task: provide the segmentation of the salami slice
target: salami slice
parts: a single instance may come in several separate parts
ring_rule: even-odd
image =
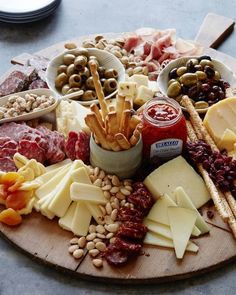
[[[0,171],[7,172],[13,171],[17,171],[17,169],[15,165],[13,160],[11,158],[7,157],[2,157],[4,158],[0,158]]]
[[[46,82],[40,79],[38,79],[34,81],[29,85],[29,90],[33,89],[44,88],[48,88],[48,86]]]
[[[0,151],[0,156],[1,158],[8,157],[12,158],[17,151],[17,149],[5,148],[1,148]]]
[[[5,144],[0,145],[1,150],[2,149],[6,148],[13,149],[17,149],[18,145],[17,142],[16,142],[13,140],[9,140],[4,143]]]
[[[6,143],[12,140],[10,139],[12,138],[5,136],[1,137],[0,138],[0,147],[1,147]]]
[[[71,159],[71,160],[75,160],[76,158],[76,156],[75,145],[78,139],[78,134],[76,132],[72,131],[70,132],[69,133],[68,138],[65,144],[65,150],[67,157]]]
[[[125,264],[126,264],[127,260],[128,260],[128,256],[127,252],[120,250],[117,249],[114,245],[110,244],[107,248],[107,249],[104,256],[109,264],[115,266],[121,266]]]
[[[78,135],[78,139],[75,145],[75,153],[76,159],[81,159],[84,163],[88,163],[89,161],[90,150],[89,147],[89,142],[90,138],[89,135],[82,131],[80,131]]]
[[[26,140],[21,140],[19,143],[18,152],[23,155],[27,158],[30,159],[34,159],[39,162],[42,163],[45,161],[45,154],[43,149],[39,146],[37,142]]]
[[[0,97],[3,96],[15,93],[22,91],[25,85],[26,79],[27,81],[27,76],[23,73],[19,71],[13,71],[2,83],[0,86]]]

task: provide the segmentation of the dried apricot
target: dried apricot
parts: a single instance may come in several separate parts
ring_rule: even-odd
[[[8,195],[6,199],[6,206],[7,208],[11,208],[16,210],[20,210],[26,207],[28,202],[33,195],[33,191],[32,190],[30,191],[15,191]]]
[[[8,194],[6,189],[4,185],[0,185],[0,198],[1,200],[5,200],[6,199]]]
[[[22,218],[20,214],[13,209],[11,208],[10,208],[3,210],[0,214],[0,222],[1,222],[10,226],[14,226],[20,224],[22,222]]]

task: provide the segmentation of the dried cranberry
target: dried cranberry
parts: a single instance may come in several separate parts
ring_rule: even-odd
[[[204,69],[204,71],[209,79],[213,78],[215,74],[214,68],[213,70],[210,66],[208,66],[206,65]]]

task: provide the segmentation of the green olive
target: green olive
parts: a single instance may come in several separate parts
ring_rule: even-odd
[[[78,72],[79,71],[75,68],[74,64],[70,64],[67,68],[67,75],[70,76],[74,74],[77,74]]]
[[[104,68],[106,67],[100,66],[98,69],[99,77],[102,78],[104,77],[106,69]]]
[[[96,95],[95,91],[91,90],[86,90],[88,91],[85,91],[82,97],[82,100],[87,101],[96,99]]]
[[[64,55],[63,58],[63,62],[65,65],[69,65],[74,62],[75,58],[75,55],[68,53]]]
[[[189,59],[186,63],[186,66],[187,68],[192,66],[193,64],[194,66],[199,64],[199,61],[197,59],[193,58]]]
[[[205,80],[207,77],[206,73],[202,71],[197,71],[194,73],[196,73],[198,80]]]
[[[181,76],[187,72],[187,67],[183,66],[178,68],[176,73],[177,73],[178,76]]]
[[[218,80],[221,79],[221,76],[219,72],[217,71],[215,71],[215,74],[214,79]]]
[[[69,79],[69,83],[70,87],[80,87],[82,83],[82,79],[80,75],[76,74],[72,74],[74,75],[71,75]]]
[[[61,65],[58,67],[57,74],[64,73],[62,72],[67,73],[67,65],[63,65],[65,64]]]
[[[103,86],[106,80],[105,78],[101,78],[100,81],[102,86]]]
[[[209,106],[208,102],[204,101],[197,101],[199,102],[195,102],[194,105],[196,109],[204,109],[209,107]]]
[[[68,81],[68,77],[64,72],[62,73],[61,73],[57,76],[55,80],[55,84],[56,88],[57,88],[61,89]]]
[[[88,68],[86,66],[83,70],[83,71],[80,72],[80,73],[82,80],[82,81],[86,81],[88,77],[89,79],[90,75],[90,72]]]
[[[70,85],[69,84],[65,84],[62,88],[61,91],[63,95],[67,94],[67,93],[70,89]]]
[[[210,68],[214,68],[213,62],[209,60],[205,59],[204,59],[200,61],[200,65],[203,67],[207,66],[205,65],[212,67]]]
[[[118,78],[118,72],[114,69],[107,69],[104,74],[104,76],[106,79],[113,78]]]
[[[107,93],[110,93],[116,90],[117,88],[117,80],[114,78],[111,78],[107,79],[104,83],[104,88]]]
[[[76,56],[78,56],[82,55],[87,57],[88,59],[89,54],[88,50],[85,48],[77,48],[73,50],[73,54]]]
[[[169,87],[172,83],[177,82],[177,79],[172,79],[168,81],[168,85]]]
[[[186,73],[180,77],[180,83],[185,85],[186,86],[187,86],[197,83],[197,81],[198,79],[196,74],[194,73]]]
[[[181,92],[181,87],[180,83],[176,81],[176,82],[171,83],[167,90],[167,96],[170,97],[174,97],[178,96]]]
[[[82,71],[83,71],[84,67],[88,64],[87,63],[88,60],[86,56],[80,55],[81,56],[77,56],[74,62],[74,65],[77,70]]]
[[[85,84],[87,88],[87,89],[94,90],[95,89],[93,79],[94,78],[90,77],[86,80]]]

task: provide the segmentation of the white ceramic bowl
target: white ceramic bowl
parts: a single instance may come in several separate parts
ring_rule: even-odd
[[[142,159],[142,153],[143,143],[141,137],[136,145],[131,148],[130,149],[116,152],[114,151],[105,150],[95,143],[92,135],[90,141],[90,163],[95,167],[99,167],[108,173],[112,174],[116,174],[119,178],[123,179],[132,177],[140,166]]]
[[[172,61],[162,70],[158,77],[157,82],[159,89],[163,94],[167,96],[167,92],[169,77],[169,72],[173,69],[177,67],[184,66],[189,59],[194,58],[198,58],[199,56],[198,57],[194,56],[190,56],[188,57],[182,57]],[[223,80],[229,83],[231,88],[235,88],[236,86],[236,77],[230,68],[229,68],[221,62],[218,60],[212,59],[212,61],[214,65],[215,70],[216,70],[220,73]],[[206,109],[195,109],[200,113],[204,113],[206,112],[208,108],[204,108]]]
[[[35,94],[39,96],[44,95],[48,96],[53,96],[55,100],[55,102],[50,106],[41,110],[33,112],[27,113],[29,114],[20,115],[16,117],[6,118],[0,120],[0,124],[13,121],[25,121],[37,118],[45,115],[53,111],[56,107],[59,101],[58,100],[53,91],[49,89],[45,89],[44,88],[40,89],[37,89],[29,90],[21,92],[8,95],[0,98],[0,106],[2,106],[7,102],[9,97],[14,96],[18,96],[25,97],[26,94]]]
[[[124,67],[118,58],[112,54],[106,51],[97,49],[95,48],[87,48],[88,51],[90,56],[95,56],[99,62],[100,65],[105,67],[107,69],[113,68],[114,69],[118,72],[118,83],[124,81],[125,81],[125,71]],[[57,71],[59,66],[63,64],[63,57],[65,53],[73,53],[74,49],[70,50],[67,50],[52,59],[49,64],[46,73],[46,80],[48,85],[51,90],[55,92],[58,97],[63,97],[62,93],[55,88],[55,79],[57,75]],[[75,100],[78,102],[83,105],[89,105],[93,103],[98,103],[98,102],[97,98],[96,100],[87,101],[83,101]],[[108,99],[112,97],[116,94],[118,90],[116,90],[104,98]]]

